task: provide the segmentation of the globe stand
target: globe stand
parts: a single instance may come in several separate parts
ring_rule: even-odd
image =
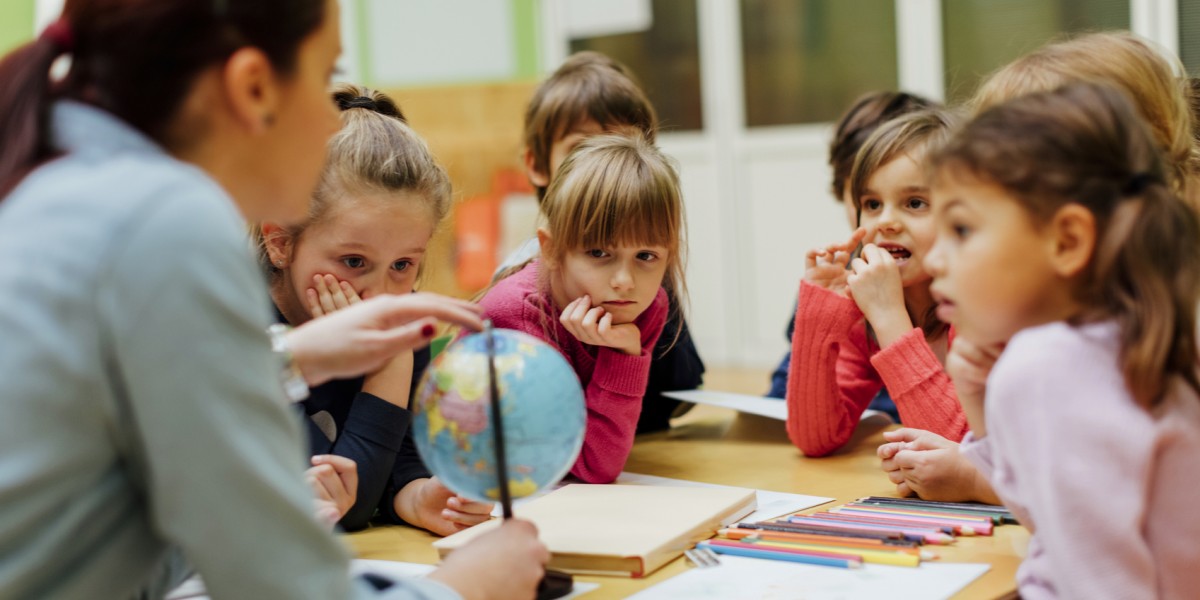
[[[511,492],[509,488],[509,480],[507,468],[503,423],[497,377],[495,367],[495,343],[491,321],[485,319],[484,326],[485,344],[487,351],[491,423],[493,431],[499,492],[503,518],[507,520],[513,517]],[[571,575],[564,572],[546,569],[544,577],[539,583],[536,595],[537,600],[551,600],[565,596],[573,590],[573,579]]]

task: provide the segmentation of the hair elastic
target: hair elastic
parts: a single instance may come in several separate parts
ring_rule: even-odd
[[[373,112],[379,112],[379,107],[375,100],[363,96],[359,96],[352,99],[338,101],[339,108],[344,111],[354,108],[360,108],[369,110]]]
[[[1123,196],[1135,196],[1140,194],[1145,191],[1148,187],[1161,181],[1159,178],[1147,172],[1142,172],[1131,176],[1122,188],[1121,192]]]
[[[60,17],[44,29],[42,33],[42,38],[50,40],[61,52],[68,53],[72,51],[74,47],[74,36],[71,28],[68,22],[64,19]]]

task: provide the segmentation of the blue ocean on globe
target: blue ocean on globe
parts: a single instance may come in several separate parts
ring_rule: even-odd
[[[495,362],[501,406],[510,489],[513,499],[530,495],[560,481],[574,463],[582,445],[586,416],[584,396],[576,373],[555,348],[532,336],[513,330],[495,329]],[[491,419],[486,343],[484,334],[474,334],[459,339],[436,356],[421,379],[412,405],[415,414],[412,433],[419,451],[428,468],[452,491],[477,501],[498,501],[499,493]]]

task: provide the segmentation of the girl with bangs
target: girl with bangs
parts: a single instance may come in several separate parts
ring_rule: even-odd
[[[547,224],[538,230],[542,256],[496,284],[479,302],[497,327],[519,330],[547,341],[562,353],[575,370],[585,390],[588,419],[582,452],[569,473],[587,483],[610,483],[619,475],[631,450],[654,350],[668,316],[667,288],[683,293],[684,214],[677,173],[663,154],[640,136],[600,135],[582,142],[564,161],[541,203]]]

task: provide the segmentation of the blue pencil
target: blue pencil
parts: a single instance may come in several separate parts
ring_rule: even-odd
[[[697,545],[719,554],[723,554],[755,558],[785,561],[823,566],[846,568],[859,568],[863,565],[861,561],[814,556],[803,554],[746,548],[711,544],[707,542],[702,542]]]

